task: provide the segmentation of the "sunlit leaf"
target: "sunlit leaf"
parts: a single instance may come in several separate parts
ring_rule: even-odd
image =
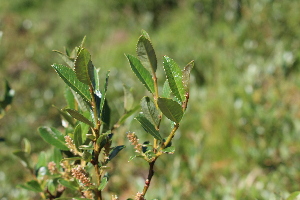
[[[146,132],[150,134],[155,138],[159,140],[162,140],[161,134],[160,136],[158,129],[157,131],[156,129],[152,123],[141,113],[136,117],[136,118],[142,126]]]
[[[185,96],[184,98],[185,93],[182,80],[182,72],[176,62],[170,58],[166,56],[164,56],[163,61],[163,65],[169,84],[171,90],[175,97],[182,102],[185,98]]]
[[[51,128],[47,127],[39,127],[38,130],[41,136],[45,141],[54,146],[62,150],[66,150],[65,151],[69,150],[65,143],[64,136],[61,132],[56,129],[52,127]]]
[[[99,186],[98,185],[98,190],[101,191],[104,189],[108,182],[108,177],[104,176],[101,180],[101,182]]]
[[[142,36],[141,36],[138,41],[137,46],[137,55],[143,66],[153,73],[155,73],[157,69],[157,60],[155,52],[151,43],[146,37]]]
[[[192,61],[188,63],[185,67],[182,72],[182,79],[183,85],[185,92],[186,93],[190,92],[189,91],[190,73],[191,71],[194,66],[194,61]]]
[[[79,53],[75,61],[75,72],[78,79],[78,80],[87,85],[91,85],[89,84],[95,83],[94,71],[94,67],[91,60],[91,56],[89,52],[84,48],[82,48],[79,52]],[[94,85],[96,84],[92,84]]]
[[[158,105],[163,114],[172,121],[176,123],[179,123],[181,120],[183,116],[183,113],[181,105],[175,101],[171,99],[165,98],[158,98]]]
[[[79,186],[77,182],[75,181],[68,181],[63,179],[59,179],[58,182],[62,185],[72,190],[77,191],[79,188]]]
[[[94,127],[94,124],[88,119],[83,115],[77,111],[75,110],[69,109],[65,109],[72,117],[84,123],[89,125],[90,127]]]
[[[89,91],[89,87],[85,84],[79,81],[76,76],[75,72],[71,69],[65,66],[58,64],[53,64],[52,66],[58,74],[69,87],[82,97],[85,102],[89,103],[91,98],[90,92]]]
[[[160,120],[159,116],[159,112],[156,107],[154,103],[153,103],[149,97],[143,97],[141,101],[141,106],[144,116],[154,125],[157,130],[159,125]]]
[[[140,60],[135,57],[131,55],[126,55],[127,58],[130,64],[132,70],[138,78],[151,93],[153,93],[155,92],[154,87],[154,82],[150,73],[142,64]]]
[[[299,200],[300,195],[300,191],[295,191],[297,192],[294,192],[291,194],[290,195],[286,200]]]

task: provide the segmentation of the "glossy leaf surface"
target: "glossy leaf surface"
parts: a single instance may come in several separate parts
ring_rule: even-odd
[[[183,113],[181,105],[175,101],[171,99],[167,98],[158,98],[158,105],[163,114],[172,121],[176,123],[179,123],[181,120],[183,116]]]
[[[58,74],[68,86],[83,98],[85,102],[90,102],[91,96],[89,91],[89,87],[85,84],[79,81],[76,76],[74,71],[71,69],[65,66],[58,64],[57,64],[52,65],[52,66]]]
[[[155,73],[157,69],[157,60],[155,52],[151,43],[146,37],[142,36],[141,36],[138,41],[137,46],[137,55],[143,66],[153,73]]]
[[[176,62],[170,58],[166,56],[164,56],[163,61],[163,65],[166,75],[170,88],[175,97],[182,102],[185,98],[184,95],[185,93],[182,80],[182,72]]]
[[[140,60],[135,57],[131,55],[126,55],[127,58],[130,64],[132,70],[138,78],[144,85],[147,89],[149,91],[152,93],[154,93],[155,92],[154,87],[154,82],[150,73],[142,64]]]

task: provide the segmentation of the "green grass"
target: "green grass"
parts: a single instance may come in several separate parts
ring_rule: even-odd
[[[142,29],[146,29],[150,35],[159,60],[159,71],[163,77],[162,56],[166,54],[183,66],[194,58],[196,65],[191,78],[192,85],[190,103],[179,132],[174,141],[176,148],[175,155],[165,156],[157,163],[156,172],[147,199],[274,199],[283,199],[300,188],[299,157],[299,123],[299,70],[300,46],[298,22],[300,17],[300,3],[294,0],[281,2],[268,0],[245,2],[242,6],[242,16],[238,21],[233,0],[211,6],[211,2],[202,0],[179,1],[178,6],[165,10],[159,16],[159,24],[151,25],[151,11],[144,13],[135,13],[132,6],[135,1],[131,1],[127,6],[115,4],[108,1],[27,1],[0,2],[0,29],[3,33],[0,45],[0,80],[7,79],[17,92],[12,107],[4,118],[0,120],[0,137],[5,137],[7,141],[0,143],[0,198],[13,199],[33,199],[34,195],[14,186],[31,178],[11,152],[20,148],[22,138],[28,138],[32,143],[34,158],[42,150],[47,151],[49,147],[42,140],[37,132],[37,127],[44,125],[60,127],[60,117],[53,105],[64,107],[62,82],[50,67],[51,63],[63,63],[52,49],[62,50],[64,46],[70,49],[79,44],[84,35],[87,35],[86,46],[91,53],[94,64],[103,71],[111,70],[110,81],[110,104],[117,107],[122,103],[122,83],[134,88],[133,93],[137,100],[145,95],[141,93],[142,87],[131,72],[124,53],[134,54],[136,40]],[[120,199],[131,197],[143,186],[143,180],[147,167],[136,160],[127,163],[127,159],[133,151],[125,137],[125,131],[138,131],[137,121],[133,122],[121,128],[117,136],[117,143],[125,143],[128,147],[119,156],[112,171],[113,177],[106,191],[120,195]],[[1,95],[4,81],[0,81]]]

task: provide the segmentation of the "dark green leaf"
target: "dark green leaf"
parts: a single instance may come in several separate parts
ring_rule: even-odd
[[[183,86],[186,94],[187,93],[189,92],[189,88],[190,74],[191,71],[194,66],[194,61],[192,61],[187,64],[182,72],[182,78]]]
[[[109,155],[109,160],[112,160],[121,150],[125,148],[125,145],[122,145],[114,147]]]
[[[94,127],[94,124],[88,119],[80,113],[78,111],[70,109],[65,109],[72,117],[84,123],[89,125],[90,127]]]
[[[181,105],[175,101],[171,99],[165,98],[158,98],[158,105],[163,114],[172,121],[176,123],[179,123],[181,120],[183,116],[183,113]]]
[[[79,188],[79,186],[77,182],[75,181],[68,181],[63,179],[59,179],[58,182],[62,185],[72,190],[77,191]]]
[[[91,60],[91,56],[89,52],[84,48],[82,48],[79,52],[79,53],[75,61],[75,72],[78,79],[78,80],[87,85],[91,85],[89,84],[95,83],[94,72],[94,67]],[[96,84],[92,84],[94,85]]]
[[[38,130],[41,136],[45,141],[54,146],[62,150],[64,150],[66,151],[70,149],[66,146],[64,138],[64,135],[56,129],[52,127],[51,128],[47,127],[40,127]]]
[[[98,188],[99,191],[102,191],[104,189],[108,182],[108,177],[104,176],[101,180],[101,182]]]
[[[141,101],[141,105],[144,116],[154,125],[157,130],[158,130],[159,123],[160,121],[159,112],[156,107],[154,103],[153,103],[149,97],[143,97]]]
[[[83,144],[82,139],[82,135],[81,124],[79,124],[75,127],[74,134],[74,143],[78,151],[80,151],[79,148],[79,146]]]
[[[151,43],[146,37],[142,36],[141,36],[138,41],[137,46],[137,55],[139,59],[143,65],[145,67],[154,74],[156,72],[157,68],[157,60],[155,52]]]
[[[185,93],[182,80],[182,72],[176,62],[170,58],[166,56],[165,55],[163,61],[163,65],[169,84],[170,88],[175,97],[182,102],[185,98],[185,96],[184,98]]]
[[[88,162],[91,161],[92,157],[92,154],[90,152],[86,151],[84,151],[82,155],[83,160]]]
[[[90,104],[89,101],[90,103],[91,96],[89,91],[89,87],[85,84],[79,81],[76,76],[75,72],[71,69],[65,66],[57,64],[53,64],[52,66],[58,74],[69,87],[82,97],[84,101]]]
[[[31,191],[38,192],[43,192],[43,191],[39,183],[35,180],[30,180],[32,181],[27,182],[24,184],[17,185],[20,187]]]
[[[0,119],[4,116],[5,112],[9,107],[8,107],[12,102],[14,95],[15,92],[10,87],[7,80],[6,82],[5,80],[5,87],[4,98],[1,102],[0,100]]]
[[[157,131],[154,126],[144,115],[140,113],[136,118],[142,126],[146,132],[147,132],[153,136],[155,138],[159,140],[162,140],[161,134],[160,136],[158,129]]]
[[[111,111],[106,99],[105,98],[105,102],[101,113],[102,113],[101,119],[103,123],[102,122],[103,126],[103,130],[101,131],[105,132],[109,130],[110,128],[110,121]]]
[[[126,55],[127,58],[130,64],[131,68],[140,81],[141,81],[150,92],[153,93],[155,92],[154,86],[154,82],[150,73],[142,64],[137,58],[131,55]]]
[[[106,94],[108,85],[109,74],[110,72],[109,70],[106,75],[106,79],[105,82],[104,87],[101,94],[102,95],[101,98],[99,110],[100,110],[100,116],[102,119],[103,114],[102,112],[103,110],[106,98]]]

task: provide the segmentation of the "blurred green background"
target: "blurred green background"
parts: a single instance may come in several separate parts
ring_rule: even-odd
[[[50,67],[52,63],[64,63],[52,50],[62,50],[64,46],[70,49],[80,44],[83,37],[87,36],[85,46],[91,52],[93,63],[104,72],[111,70],[109,86],[110,106],[117,109],[123,100],[123,84],[133,88],[133,94],[137,99],[136,104],[145,95],[143,87],[131,72],[124,53],[135,54],[135,45],[142,29],[146,30],[150,34],[161,67],[162,55],[169,55],[183,68],[190,60],[195,60],[196,65],[192,72],[191,82],[190,103],[179,131],[174,140],[176,148],[175,154],[162,156],[156,164],[156,174],[146,199],[220,199],[224,200],[239,199],[284,199],[291,193],[300,189],[300,110],[299,72],[300,46],[300,2],[296,0],[283,1],[267,0],[138,0],[91,0],[87,1],[75,0],[15,0],[13,1],[0,1],[0,100],[4,91],[4,80],[7,79],[16,94],[11,108],[0,121],[0,137],[4,137],[6,141],[0,143],[0,200],[25,199],[40,199],[35,194],[16,187],[20,183],[31,179],[28,172],[11,153],[21,148],[23,138],[27,138],[32,142],[33,160],[37,157],[40,151],[49,151],[51,147],[42,140],[37,132],[37,128],[43,125],[61,127],[61,119],[53,104],[62,109],[66,104],[63,97],[64,84]],[[122,151],[110,172],[112,176],[109,186],[105,189],[108,194],[116,194],[122,199],[134,196],[137,191],[141,191],[148,166],[136,159],[128,163],[128,158],[134,151],[126,139],[126,131],[136,131],[141,138],[148,138],[138,128],[137,122],[129,120],[119,131],[115,138],[117,143],[127,144],[127,148]],[[157,72],[164,77],[162,66]]]

